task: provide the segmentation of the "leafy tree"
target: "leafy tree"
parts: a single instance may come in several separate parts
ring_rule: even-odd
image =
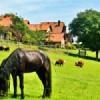
[[[32,43],[32,37],[33,31],[30,30],[24,34],[22,41],[25,43]]]
[[[86,10],[83,12],[78,13],[76,18],[74,18],[72,22],[69,24],[69,29],[70,33],[74,35],[74,36],[78,36],[78,41],[83,43],[82,44],[82,45],[87,48],[90,48],[90,50],[95,51],[96,51],[96,58],[98,61],[98,55],[100,48],[100,12],[90,9],[91,10]]]
[[[8,31],[7,33],[7,37],[9,40],[13,40],[12,33],[13,32]]]
[[[22,18],[18,16],[13,14],[14,13],[6,13],[5,15],[1,16],[1,20],[3,18],[10,17],[12,21],[12,22],[11,26],[6,27],[4,26],[0,26],[0,35],[1,33],[4,38],[5,38],[9,37],[7,38],[12,39],[11,36],[13,36],[13,38],[14,38],[18,41],[22,41],[22,39],[25,33],[27,33],[28,34],[30,30],[29,29],[28,27],[24,22]]]
[[[9,27],[5,26],[0,26],[0,36],[4,39],[8,38],[7,37],[7,32],[9,31]]]
[[[23,37],[23,42],[25,43],[29,43],[40,44],[40,43],[45,41],[46,32],[42,31],[27,31],[30,33],[26,33]]]
[[[15,15],[11,15],[12,21],[11,30],[13,34],[16,38],[18,41],[22,41],[22,39],[25,33],[29,31],[29,30],[28,26],[24,23],[23,19]]]
[[[46,33],[45,31],[34,31],[31,36],[32,36],[32,39],[33,43],[37,44],[41,44],[40,43],[45,41]]]
[[[34,33],[33,31],[32,37],[32,41],[33,39],[34,43],[39,44],[42,42],[44,42],[46,37],[46,32],[44,31],[35,31]]]
[[[0,26],[0,38],[4,38],[2,36],[4,35],[4,31],[2,26]]]

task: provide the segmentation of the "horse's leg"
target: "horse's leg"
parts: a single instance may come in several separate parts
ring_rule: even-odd
[[[37,73],[39,77],[42,82],[44,88],[43,97],[47,96],[46,95],[46,78],[44,73],[44,69],[41,68],[41,69],[37,71]]]
[[[14,93],[13,97],[16,97],[17,95],[17,75],[13,74],[12,75],[13,81]]]
[[[20,84],[21,94],[21,98],[24,99],[24,89],[23,91],[24,87],[24,84],[23,79],[24,81],[23,73],[22,73],[20,74],[19,75]]]
[[[45,68],[42,67],[41,69],[37,71],[37,73],[39,77],[43,84],[44,88],[43,97],[48,96],[50,96],[51,88],[51,79],[50,78],[52,77],[49,77],[49,73],[47,72]]]

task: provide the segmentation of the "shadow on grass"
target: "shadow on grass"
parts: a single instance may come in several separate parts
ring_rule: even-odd
[[[17,94],[17,98],[16,96],[14,99],[13,94],[9,94],[8,96],[0,96],[0,100],[21,100],[21,98],[20,94]],[[42,100],[42,95],[38,96],[40,95],[36,96],[38,95],[33,95],[25,94],[24,97],[24,99],[29,98],[38,99]]]
[[[47,48],[40,46],[37,48],[40,50],[47,51]]]
[[[88,56],[80,56],[77,54],[76,54],[69,52],[63,52],[66,54],[70,56],[82,58],[84,59],[97,61],[98,60],[96,58]],[[99,62],[100,60],[100,59],[98,59]]]
[[[0,96],[0,100],[4,100],[9,98],[6,96]]]
[[[40,99],[38,98],[42,98],[42,95],[37,95],[39,96],[32,94],[34,95],[25,94],[25,97],[30,98],[30,97]],[[20,96],[20,95],[19,94],[19,96]]]

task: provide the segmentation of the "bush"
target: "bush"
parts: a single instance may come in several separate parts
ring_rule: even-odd
[[[76,49],[76,46],[73,44],[69,42],[65,45],[66,50],[67,49]]]
[[[61,48],[61,44],[58,43],[56,44],[55,45],[56,48]]]

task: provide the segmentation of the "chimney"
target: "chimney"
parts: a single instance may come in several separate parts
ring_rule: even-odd
[[[60,26],[60,20],[58,20],[58,26]]]

